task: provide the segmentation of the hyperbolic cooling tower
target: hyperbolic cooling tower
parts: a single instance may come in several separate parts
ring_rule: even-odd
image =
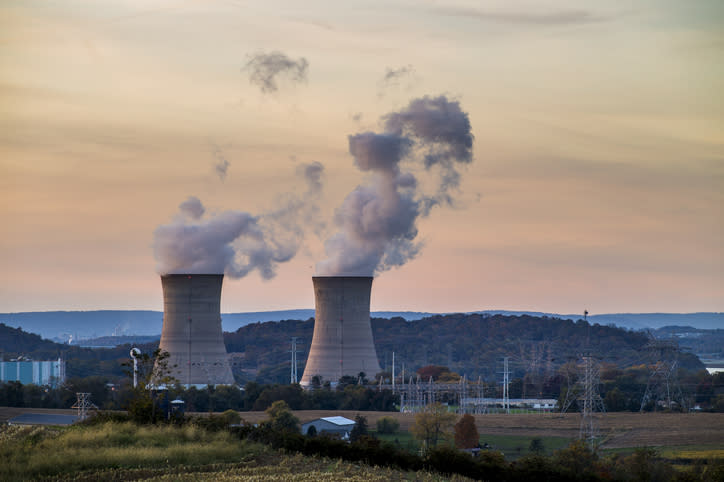
[[[170,274],[161,276],[164,301],[164,315],[160,349],[171,354],[167,361],[171,374],[180,384],[201,386],[212,385],[232,385],[234,381],[224,343],[221,326],[220,303],[223,274]]]
[[[313,277],[315,300],[315,322],[312,342],[304,373],[300,385],[309,386],[314,376],[320,376],[323,380],[335,383],[344,375],[357,376],[361,371],[371,377],[375,376],[380,370],[371,330],[370,313],[370,298],[373,277],[330,276],[332,277]]]

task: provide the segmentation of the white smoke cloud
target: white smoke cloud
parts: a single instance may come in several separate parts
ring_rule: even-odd
[[[278,264],[291,260],[296,254],[306,234],[306,227],[312,225],[304,222],[319,209],[317,203],[322,192],[323,165],[316,163],[299,165],[298,173],[306,182],[306,190],[300,194],[289,194],[277,200],[277,208],[267,213],[256,216],[246,212],[230,210],[211,216],[204,217],[206,210],[198,198],[191,196],[179,205],[179,212],[169,224],[158,226],[154,232],[153,250],[157,263],[157,269],[160,274],[224,274],[232,278],[241,278],[255,270],[266,280],[275,277]]]
[[[308,66],[308,62],[304,57],[294,60],[281,52],[275,51],[268,53],[261,52],[253,55],[242,69],[242,71],[248,71],[250,83],[257,85],[263,93],[272,93],[278,90],[277,77],[285,76],[296,82],[304,82],[306,78]]]
[[[349,150],[358,168],[369,175],[366,182],[353,190],[336,211],[334,220],[338,230],[324,245],[328,258],[317,264],[317,274],[327,276],[369,276],[403,264],[416,256],[421,248],[421,242],[417,241],[417,219],[428,215],[433,207],[453,204],[453,192],[458,189],[460,181],[459,166],[472,162],[473,136],[468,115],[461,110],[459,103],[442,96],[415,99],[403,110],[386,115],[383,119],[385,133],[366,132],[349,136]],[[425,192],[412,171],[422,165],[424,174],[433,177],[433,192]]]

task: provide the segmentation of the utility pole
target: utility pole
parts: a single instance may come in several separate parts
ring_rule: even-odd
[[[392,355],[392,390],[394,394],[395,388],[395,353],[393,350]]]
[[[133,387],[137,389],[138,367],[138,361],[137,357],[141,355],[141,351],[135,347],[130,350],[130,355],[133,360]]]
[[[509,357],[504,357],[503,385],[503,405],[506,413],[510,414],[509,399],[509,367],[508,363],[509,361]]]

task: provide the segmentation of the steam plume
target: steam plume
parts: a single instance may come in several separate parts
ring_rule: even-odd
[[[274,278],[278,264],[291,260],[297,253],[305,234],[305,220],[318,209],[317,202],[322,189],[323,166],[318,163],[300,165],[298,173],[306,182],[307,188],[302,194],[290,194],[277,200],[277,208],[267,213],[256,216],[246,212],[230,210],[211,216],[204,217],[206,210],[198,198],[191,196],[179,205],[179,212],[169,224],[158,226],[155,231],[153,247],[159,273],[218,274],[223,273],[232,278],[242,278],[255,269],[265,279]]]
[[[222,151],[218,146],[214,145],[213,154],[217,161],[217,162],[214,166],[214,170],[219,177],[222,182],[225,180],[230,163],[228,161],[225,157]]]
[[[286,75],[293,81],[298,82],[302,82],[306,80],[308,61],[303,57],[296,60],[291,59],[282,52],[275,51],[270,53],[258,53],[252,56],[241,71],[249,71],[249,81],[253,84],[258,85],[263,93],[271,93],[278,91],[277,77]]]
[[[415,240],[418,233],[416,224],[418,219],[428,215],[434,206],[453,204],[452,192],[458,188],[460,180],[459,166],[472,162],[473,137],[468,114],[462,111],[458,102],[441,96],[416,98],[403,110],[383,116],[384,133],[365,132],[349,136],[349,150],[358,168],[369,175],[366,182],[356,187],[345,199],[336,212],[334,220],[338,230],[325,244],[327,259],[317,264],[317,274],[329,276],[369,276],[403,264],[420,253],[421,243]],[[421,186],[412,171],[421,166],[425,175],[433,177],[431,193]]]

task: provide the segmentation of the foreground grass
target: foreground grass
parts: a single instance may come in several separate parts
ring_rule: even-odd
[[[108,423],[98,426],[78,426],[61,429],[41,427],[4,427],[0,433],[0,458],[3,462],[0,466],[0,480],[17,480],[73,474],[91,470],[149,467],[197,466],[250,460],[270,450],[264,446],[232,438],[228,432],[211,432],[192,426],[177,427],[171,426],[158,427],[154,426],[139,427],[130,423]]]
[[[330,481],[337,480],[356,481],[417,480],[429,482],[446,480],[463,481],[468,479],[459,476],[449,477],[423,472],[405,472],[399,470],[373,467],[324,458],[282,454],[267,446],[239,439],[225,431],[213,432],[192,425],[180,426],[137,426],[132,423],[109,423],[93,426],[77,426],[65,428],[0,426],[0,481],[49,479],[58,480],[177,480]]]

